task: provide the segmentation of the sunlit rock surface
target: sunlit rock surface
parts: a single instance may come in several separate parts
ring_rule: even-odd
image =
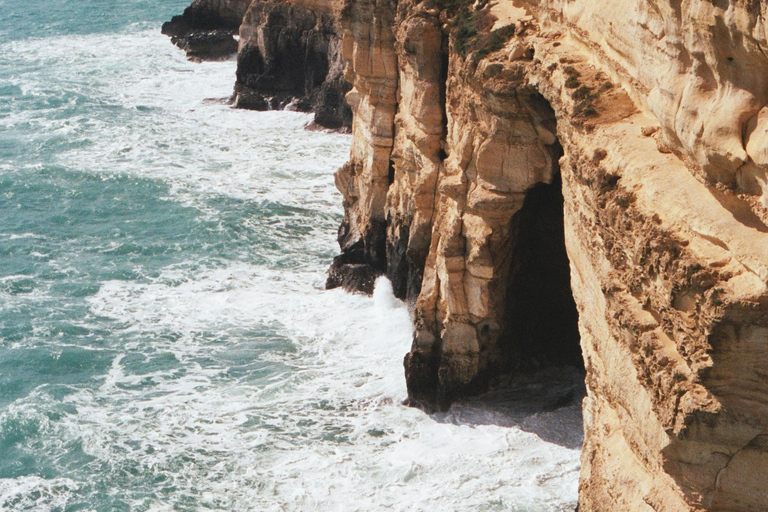
[[[395,0],[348,0],[342,3],[280,3],[277,11],[289,17],[281,29],[265,30],[272,3],[254,1],[249,9],[252,22],[241,26],[240,59],[256,44],[263,55],[307,15],[338,31],[328,40],[345,64],[346,100],[353,111],[351,160],[336,173],[336,183],[344,198],[345,218],[338,234],[342,252],[333,263],[327,284],[370,293],[376,275],[389,275],[396,295],[409,303],[415,319],[413,346],[404,362],[411,403],[429,410],[446,409],[452,402],[546,367],[583,367],[586,373],[580,510],[751,511],[768,510],[768,378],[768,233],[766,203],[768,71],[766,1],[600,1],[502,1],[486,3]],[[316,78],[315,66],[292,57],[299,82]]]

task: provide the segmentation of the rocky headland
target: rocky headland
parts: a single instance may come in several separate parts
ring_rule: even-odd
[[[315,113],[314,122],[317,127],[348,131],[352,121],[352,111],[344,98],[351,85],[344,79],[344,63],[341,57],[340,24],[336,6],[328,2],[309,0],[279,0],[254,2],[250,0],[195,0],[184,12],[163,25],[162,31],[193,60],[216,60],[237,55],[237,72],[233,101],[236,107],[257,110],[288,109]]]
[[[575,366],[584,368],[587,394],[583,402],[585,436],[579,498],[579,511],[768,511],[768,203],[768,4],[765,0],[629,0],[607,3],[594,0],[503,0],[472,3],[460,0],[196,0],[190,8],[209,8],[211,25],[186,12],[175,35],[234,29],[221,20],[239,19],[237,104],[254,108],[293,108],[316,111],[318,125],[352,128],[350,160],[334,176],[344,199],[345,218],[339,232],[340,253],[329,271],[328,286],[370,293],[376,276],[388,275],[397,296],[410,304],[415,321],[413,345],[404,362],[410,404],[432,411],[542,367]]]
[[[189,58],[195,60],[212,60],[223,59],[236,54],[238,49],[238,43],[235,37],[238,33],[242,19],[250,3],[250,0],[194,0],[192,4],[186,8],[182,15],[174,16],[171,21],[164,23],[162,27],[162,33],[171,37],[173,43],[186,52]]]

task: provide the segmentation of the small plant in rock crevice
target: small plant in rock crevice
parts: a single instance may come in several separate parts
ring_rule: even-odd
[[[723,294],[724,290],[720,288],[715,288],[711,291],[710,298],[713,306],[718,307],[716,306],[721,306],[723,303],[721,296]]]
[[[571,96],[573,100],[578,101],[574,109],[574,114],[583,117],[592,117],[598,114],[594,102],[599,98],[601,94],[613,88],[613,84],[605,78],[604,74],[598,73],[593,77],[593,81],[606,80],[596,89],[587,85],[583,85],[580,79],[582,74],[572,65],[567,65],[562,69],[566,76],[564,86],[569,89],[573,89]],[[565,59],[561,59],[561,63],[569,63],[573,61]]]
[[[587,98],[591,95],[592,88],[582,85],[575,90],[572,94],[572,97],[575,99],[582,100]]]
[[[567,77],[565,84],[566,87],[572,89],[577,89],[581,84],[579,80],[580,73],[572,66],[564,66],[563,70]]]
[[[609,81],[605,81],[600,87],[598,90],[598,93],[604,92],[613,88],[613,84]]]
[[[477,22],[475,13],[470,11],[465,5],[457,14],[452,23],[455,32],[455,48],[458,54],[465,58],[477,35],[477,29],[476,24]]]
[[[626,210],[629,206],[635,199],[634,195],[630,192],[631,193],[619,194],[615,199],[615,201],[618,206]]]
[[[502,49],[515,32],[515,25],[511,24],[490,32],[486,30],[488,22],[480,11],[483,6],[475,6],[475,10],[471,8],[472,2],[465,0],[429,0],[432,5],[441,9],[451,19],[450,25],[454,39],[454,47],[457,53],[463,58],[474,51],[474,57],[476,61],[480,60],[490,54]]]
[[[454,16],[463,9],[468,9],[474,2],[470,0],[428,0],[429,7],[437,8],[446,13],[450,17]]]
[[[502,49],[505,45],[507,39],[502,35],[501,30],[492,32],[486,42],[475,54],[475,59],[479,61],[488,55]]]

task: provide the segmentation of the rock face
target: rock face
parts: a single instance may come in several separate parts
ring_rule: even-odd
[[[545,366],[584,366],[587,394],[583,402],[585,433],[579,501],[581,511],[768,511],[768,221],[768,3],[764,0],[624,0],[607,3],[594,0],[500,0],[492,3],[455,0],[346,0],[338,5],[296,0],[253,3],[241,28],[239,86],[253,88],[255,102],[277,108],[289,100],[311,105],[325,83],[340,83],[353,113],[350,161],[334,175],[346,210],[339,236],[341,251],[329,271],[328,286],[371,293],[375,277],[385,273],[414,313],[414,342],[404,361],[410,403],[428,410],[445,409],[455,400]]]
[[[237,54],[238,65],[234,96],[235,107],[258,110],[289,109],[315,113],[314,124],[324,128],[348,130],[352,121],[352,112],[344,97],[351,85],[343,78],[344,63],[341,57],[341,39],[338,12],[342,6],[333,0],[195,0],[183,13],[163,25],[162,32],[172,37],[172,42],[186,51],[189,58],[199,60],[221,59]]]
[[[768,361],[768,242],[763,115],[766,104],[766,2],[674,2],[637,0],[613,3],[609,10],[600,2],[502,1],[479,8],[483,4],[350,1],[342,12],[347,75],[354,88],[347,96],[355,112],[351,161],[336,173],[336,181],[344,196],[345,220],[339,236],[343,251],[332,268],[336,279],[347,271],[388,274],[398,295],[412,305],[415,322],[414,344],[404,363],[410,402],[429,410],[445,408],[458,397],[479,392],[509,376],[550,365],[585,365],[587,390],[580,510],[767,510],[768,502],[760,484],[768,477],[768,385],[763,368]]]
[[[237,34],[242,19],[251,0],[196,0],[179,16],[174,16],[172,20],[164,24],[161,32],[172,37],[172,42],[185,51],[190,59],[199,60],[214,60],[229,57],[237,52],[237,42],[233,36]]]
[[[394,120],[397,103],[398,75],[393,28],[396,11],[395,1],[389,0],[366,0],[359,2],[348,2],[342,10],[342,55],[347,63],[345,78],[353,85],[346,97],[355,114],[352,126],[353,139],[349,162],[335,174],[336,185],[343,195],[345,216],[339,231],[339,243],[343,253],[335,258],[329,273],[328,288],[346,284],[345,288],[351,291],[356,290],[347,276],[364,270],[370,277],[371,286],[359,287],[359,291],[372,293],[372,278],[386,272],[386,221],[384,208],[394,168],[390,161],[394,139]]]
[[[350,127],[352,117],[351,110],[344,100],[344,94],[350,89],[343,77],[344,64],[341,58],[341,38],[333,1],[314,2],[310,0],[268,1],[256,0],[251,3],[241,25],[235,100],[237,107],[260,110],[291,108],[297,110],[315,112],[315,124],[329,128]]]

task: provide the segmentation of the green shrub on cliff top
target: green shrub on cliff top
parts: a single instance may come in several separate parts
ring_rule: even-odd
[[[471,0],[429,0],[429,6],[437,8],[445,12],[450,18],[463,9],[467,9],[474,2]]]
[[[476,18],[475,13],[469,11],[465,5],[459,12],[453,22],[455,29],[455,50],[464,58],[473,44],[477,35]]]

